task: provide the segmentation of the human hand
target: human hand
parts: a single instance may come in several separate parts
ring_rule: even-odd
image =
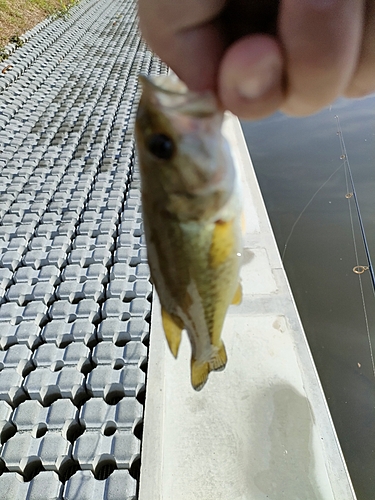
[[[339,96],[360,97],[375,91],[375,0],[139,0],[140,27],[145,38],[152,48],[177,74],[193,90],[211,89],[216,92],[223,106],[243,118],[258,119],[279,109],[288,114],[298,116],[312,114],[330,103]]]

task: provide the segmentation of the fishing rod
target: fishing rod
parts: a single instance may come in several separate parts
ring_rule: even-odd
[[[353,177],[343,135],[339,117],[338,115],[334,115],[337,123],[338,131],[342,153],[341,159],[344,160],[346,169],[349,175],[352,192],[353,197],[355,204],[358,219],[362,238],[368,264],[368,269],[370,273],[371,281],[373,290],[375,295],[375,274],[370,252],[363,221]]]

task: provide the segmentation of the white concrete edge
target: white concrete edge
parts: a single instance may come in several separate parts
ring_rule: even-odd
[[[322,436],[327,454],[331,459],[326,465],[329,470],[331,483],[336,496],[337,500],[356,500],[356,496],[345,460],[334,425],[308,342],[304,330],[287,276],[285,272],[276,241],[261,192],[250,155],[239,120],[233,114],[228,132],[228,134],[232,150],[238,157],[239,163],[244,166],[243,173],[254,198],[258,198],[258,204],[264,208],[258,215],[261,219],[261,230],[268,244],[268,250],[273,253],[275,269],[279,267],[283,279],[290,295],[295,317],[298,322],[298,329],[303,333],[303,337],[296,344],[301,362],[301,372],[305,388],[314,409],[314,413],[320,429],[325,431]]]
[[[153,335],[155,331],[161,332],[163,331],[161,319],[159,299],[155,293],[152,305],[151,326],[149,353],[149,358],[146,389],[146,397],[142,443],[140,485],[140,489],[139,500],[163,500],[159,493],[162,489],[161,485],[163,460],[159,458],[163,451],[163,441],[164,417],[165,409],[164,388],[159,386],[159,380],[165,380],[165,358],[167,354],[166,345],[160,345],[160,336]]]

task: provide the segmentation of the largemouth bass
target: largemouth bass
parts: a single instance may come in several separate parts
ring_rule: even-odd
[[[191,93],[182,82],[172,77],[159,76],[152,79],[140,76],[143,88],[136,123],[136,138],[140,165],[143,218],[151,276],[161,303],[163,328],[172,354],[177,357],[182,330],[186,329],[191,345],[191,382],[194,389],[200,390],[206,382],[210,371],[224,369],[227,361],[226,351],[220,336],[228,307],[232,303],[240,303],[242,296],[239,275],[242,247],[241,203],[238,176],[230,155],[229,149],[221,133],[223,116],[212,93]]]

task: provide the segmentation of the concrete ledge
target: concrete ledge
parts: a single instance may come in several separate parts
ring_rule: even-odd
[[[224,128],[243,179],[247,227],[245,237],[245,261],[242,271],[244,297],[240,306],[230,308],[224,328],[223,337],[228,355],[226,371],[211,374],[207,384],[199,394],[190,387],[190,347],[186,335],[181,344],[178,360],[174,360],[168,349],[161,324],[160,308],[156,297],[153,307],[139,500],[282,500],[354,500],[355,496],[315,368],[283,268],[239,123],[234,117],[228,116]]]

